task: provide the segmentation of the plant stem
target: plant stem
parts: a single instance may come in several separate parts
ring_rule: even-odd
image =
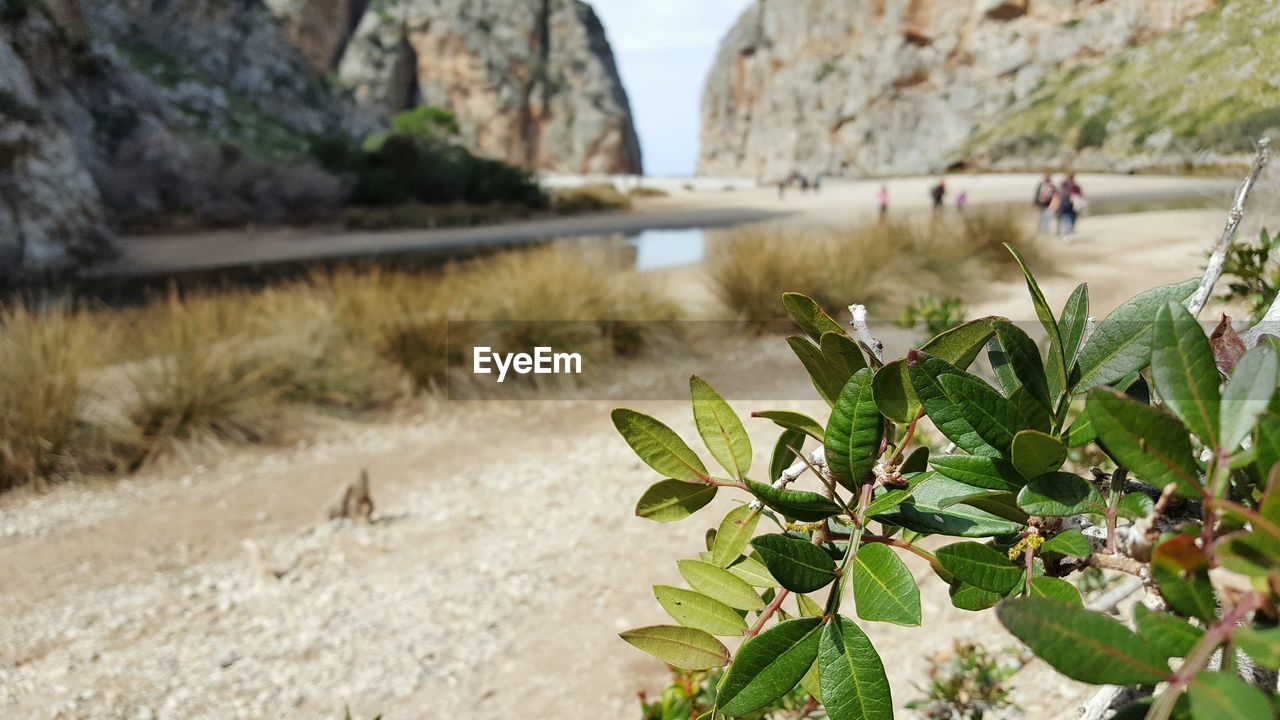
[[[856,556],[857,549],[863,537],[865,526],[865,514],[870,503],[874,487],[874,483],[868,483],[862,486],[856,513],[853,518],[855,530],[848,542],[845,556],[842,561],[837,577],[830,593],[825,611],[825,615],[830,619],[837,613],[846,580],[850,574],[847,569]]]
[[[922,406],[908,425],[904,436],[888,463],[888,464],[896,467],[901,460],[905,450],[914,436],[918,422],[923,418],[925,410]]]
[[[862,543],[876,543],[883,544],[902,549],[912,553],[925,560],[936,568],[941,568],[941,564],[934,555],[907,542],[893,538],[874,534],[864,534],[862,538]]]
[[[1195,676],[1209,661],[1218,647],[1229,640],[1238,622],[1242,620],[1261,604],[1256,593],[1248,593],[1216,623],[1210,627],[1188,654],[1176,673],[1170,678],[1166,688],[1154,702],[1145,720],[1168,720],[1178,696],[1193,680]]]
[[[762,630],[766,622],[774,615],[791,591],[782,588],[775,598],[761,613],[755,625],[751,628],[746,637],[751,638],[759,634]]]
[[[1033,577],[1035,547],[1029,543],[1024,550],[1025,566],[1025,576],[1023,592],[1023,597],[1029,597],[1031,581]]]
[[[708,479],[706,484],[718,487],[731,487],[749,491],[745,483],[737,481],[723,481],[712,479]]]

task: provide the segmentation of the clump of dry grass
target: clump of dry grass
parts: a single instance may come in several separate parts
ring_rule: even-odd
[[[581,187],[558,189],[551,192],[550,201],[552,210],[558,214],[574,214],[631,208],[631,197],[618,191],[612,184],[598,184],[596,185],[585,185]]]
[[[915,287],[935,287],[962,298],[972,294],[971,290],[994,275],[1004,277],[1016,266],[1003,244],[1008,242],[1035,261],[1035,242],[1023,220],[1012,210],[981,210],[958,216],[909,219],[856,227],[757,225],[720,231],[708,235],[708,272],[720,301],[736,317],[753,322],[785,319],[781,293],[793,290],[811,296],[830,312],[839,312],[855,301],[866,305],[891,315],[916,298]]]

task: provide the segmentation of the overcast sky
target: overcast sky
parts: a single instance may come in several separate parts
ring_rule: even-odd
[[[604,24],[627,91],[641,141],[646,173],[650,175],[693,175],[696,164],[702,86],[720,40],[751,0],[589,0]]]

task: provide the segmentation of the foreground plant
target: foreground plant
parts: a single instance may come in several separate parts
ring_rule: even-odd
[[[676,623],[624,631],[622,639],[674,666],[694,671],[726,667],[706,717],[746,717],[800,687],[835,720],[890,719],[894,711],[886,669],[865,631],[851,618],[913,626],[923,623],[919,588],[901,555],[921,557],[950,588],[953,605],[974,612],[993,608],[1006,629],[1059,672],[1081,682],[1107,686],[1094,700],[1107,710],[1121,698],[1139,697],[1120,710],[1121,717],[1271,720],[1277,712],[1274,671],[1280,667],[1280,404],[1275,400],[1280,360],[1258,327],[1240,337],[1221,327],[1212,343],[1195,318],[1212,291],[1251,186],[1267,156],[1261,153],[1204,278],[1143,291],[1091,330],[1087,285],[1080,285],[1056,314],[1018,254],[1048,350],[1005,317],[979,318],[943,333],[901,358],[886,362],[857,305],[851,334],[806,296],[788,294],[783,304],[804,335],[787,339],[831,410],[825,422],[789,410],[752,413],[782,427],[768,469],[752,473],[753,448],[739,416],[703,379],[691,379],[694,421],[707,451],[725,473],[713,472],[684,440],[657,419],[625,408],[613,411],[614,424],[639,457],[664,478],[641,497],[636,515],[664,523],[690,517],[725,488],[744,499],[708,533],[707,550],[677,564],[688,587],[656,586],[654,595]],[[1066,578],[1095,566],[1129,573],[1147,581],[1151,603],[1137,606],[1131,625],[1085,607],[1078,591]],[[912,442],[925,418],[952,444],[940,454]],[[1105,461],[1083,473],[1065,465],[1070,448],[1089,445]],[[967,370],[984,350],[994,372],[994,384]],[[930,553],[918,544],[928,535],[959,539]],[[734,654],[718,637],[742,638]],[[820,446],[804,454],[806,438]]]

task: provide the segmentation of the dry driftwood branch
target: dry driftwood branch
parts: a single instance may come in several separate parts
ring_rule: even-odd
[[[851,323],[857,338],[879,362],[884,363],[884,344],[871,333],[868,323],[866,305],[854,304],[849,306],[852,319]]]
[[[1280,295],[1277,296],[1259,321],[1240,336],[1247,349],[1256,346],[1264,335],[1280,335]]]
[[[338,500],[329,508],[328,515],[330,520],[340,519],[360,521],[366,523],[371,523],[374,507],[369,488],[369,479],[367,470],[362,469],[358,480],[346,486],[345,490]]]
[[[1261,138],[1258,143],[1258,150],[1251,166],[1249,174],[1238,189],[1225,228],[1211,256],[1200,284],[1188,303],[1188,308],[1194,316],[1198,316],[1203,309],[1223,271],[1227,253],[1234,239],[1245,212],[1245,207],[1251,192],[1269,159],[1269,138]]]

